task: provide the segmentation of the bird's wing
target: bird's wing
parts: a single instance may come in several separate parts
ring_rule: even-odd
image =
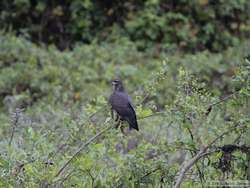
[[[131,102],[131,100],[127,94],[123,92],[117,92],[112,94],[110,98],[110,102],[112,106],[112,109],[116,111],[121,117],[121,118],[125,120],[129,123],[130,127],[135,129],[138,130],[137,120],[136,118],[136,114]]]
[[[128,121],[128,122],[130,126],[130,129],[133,128],[139,131],[138,125],[137,122],[136,113],[132,105],[131,104],[130,102],[128,105],[128,107],[130,112],[130,116],[125,119]]]
[[[112,94],[110,98],[110,103],[112,107],[112,109],[116,110],[118,114],[122,115],[120,116],[125,116],[130,114],[130,112],[128,106],[130,104],[130,100],[128,99],[128,95],[126,93],[120,92],[116,92]]]

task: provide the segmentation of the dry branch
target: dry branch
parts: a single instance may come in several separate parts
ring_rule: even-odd
[[[14,137],[15,130],[17,126],[19,120],[20,114],[23,110],[24,109],[20,109],[18,107],[12,115],[12,120],[11,118],[12,124],[12,129],[10,138],[9,143],[10,146],[12,142]]]
[[[226,135],[233,131],[237,128],[241,128],[246,126],[239,126],[239,124],[238,124],[224,132],[213,140],[206,146],[205,147],[203,146],[197,154],[192,158],[182,167],[181,167],[178,178],[174,186],[174,188],[180,188],[181,183],[184,181],[185,176],[186,172],[194,166],[199,159],[207,155],[208,154],[207,151],[210,147],[220,139]]]
[[[77,155],[79,155],[81,151],[85,148],[91,143],[95,140],[100,136],[110,129],[112,128],[112,126],[108,126],[108,127],[104,129],[98,133],[94,136],[90,138],[90,139],[81,146],[80,147],[73,155],[59,170],[55,176],[56,177],[58,177],[63,171],[71,162],[76,156],[77,158]]]
[[[214,106],[215,106],[223,102],[224,102],[229,99],[233,97],[239,93],[241,91],[239,90],[237,91],[236,91],[231,94],[226,96],[218,101],[213,103],[209,105],[206,111],[205,115],[208,116],[211,111],[213,107]]]

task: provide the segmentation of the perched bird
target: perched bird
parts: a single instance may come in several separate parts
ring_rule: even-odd
[[[111,103],[111,113],[113,118],[113,111],[115,111],[118,115],[118,117],[116,121],[119,119],[121,121],[127,121],[130,129],[136,129],[138,132],[139,130],[137,122],[136,114],[132,104],[131,98],[129,96],[125,91],[122,82],[119,80],[113,80],[112,83],[113,88],[113,92],[110,97],[109,100],[110,105]]]

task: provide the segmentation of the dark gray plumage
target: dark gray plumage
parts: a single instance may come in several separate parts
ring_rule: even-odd
[[[112,109],[111,107],[112,112],[114,110],[120,116],[120,120],[123,121],[127,121],[130,129],[135,128],[133,129],[139,130],[137,122],[136,114],[132,104],[131,98],[129,96],[125,91],[122,82],[119,80],[114,80],[113,82],[112,80],[113,92],[109,99],[109,104],[110,102]]]

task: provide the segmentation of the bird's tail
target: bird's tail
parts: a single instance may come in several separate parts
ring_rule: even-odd
[[[128,119],[129,127],[130,131],[132,128],[134,129],[138,131],[139,131],[137,120],[138,119],[134,118],[132,119]]]

